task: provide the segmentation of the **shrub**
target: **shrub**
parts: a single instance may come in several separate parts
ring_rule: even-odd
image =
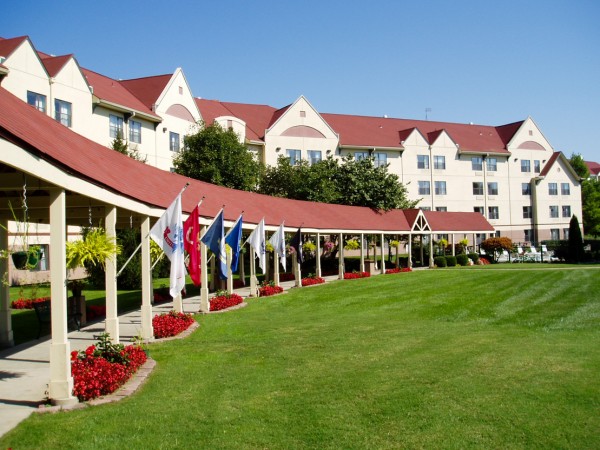
[[[283,292],[283,288],[280,286],[276,286],[273,281],[269,282],[263,282],[261,287],[259,289],[259,297],[262,297],[275,295]]]
[[[210,299],[210,311],[217,311],[229,308],[237,305],[243,303],[243,298],[237,294],[234,293],[230,294],[218,292],[217,295]]]
[[[453,267],[457,265],[457,260],[456,256],[448,255],[450,256],[446,256],[446,262],[448,267]]]
[[[445,256],[438,256],[434,257],[434,262],[435,266],[440,267],[447,267],[447,261]]]
[[[463,266],[467,266],[469,263],[469,257],[465,254],[460,254],[456,256],[456,261],[458,265]]]
[[[469,259],[471,259],[475,265],[476,263],[477,265],[479,258],[479,254],[474,252],[468,254]]]
[[[180,313],[173,310],[169,312],[154,316],[152,323],[154,331],[154,338],[162,338],[174,336],[187,329],[192,324],[194,320],[191,314]]]

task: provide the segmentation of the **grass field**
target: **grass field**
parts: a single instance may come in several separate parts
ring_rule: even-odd
[[[34,415],[0,439],[0,448],[260,448],[279,449],[302,448],[598,448],[600,441],[600,270],[592,268],[563,269],[507,266],[505,270],[478,268],[427,270],[355,280],[333,282],[323,286],[295,289],[282,296],[248,300],[250,306],[223,314],[198,316],[201,326],[187,339],[149,345],[149,353],[158,365],[141,391],[117,403],[56,414]]]

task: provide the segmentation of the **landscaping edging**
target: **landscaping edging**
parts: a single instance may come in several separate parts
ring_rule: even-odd
[[[248,305],[245,301],[236,305],[232,306],[231,307],[215,311],[202,312],[196,313],[199,314],[211,314],[222,313],[238,309],[240,309],[247,306]]]

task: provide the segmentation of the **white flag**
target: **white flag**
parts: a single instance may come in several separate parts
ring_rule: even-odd
[[[264,226],[264,217],[256,227],[250,235],[246,242],[248,242],[254,249],[259,259],[259,265],[264,275],[266,264],[266,246]]]
[[[184,258],[181,195],[180,193],[152,228],[150,232],[150,237],[159,245],[171,262],[170,279],[170,295],[174,298],[180,294],[185,285],[185,273]]]
[[[280,257],[280,261],[285,272],[286,268],[285,239],[283,223],[282,223],[271,237],[269,241],[273,247],[276,254]]]

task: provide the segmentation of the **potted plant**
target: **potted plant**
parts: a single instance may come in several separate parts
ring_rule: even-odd
[[[12,221],[16,227],[16,231],[14,234],[14,241],[12,246],[13,250],[9,252],[3,252],[1,257],[7,257],[9,253],[16,269],[21,270],[33,269],[38,263],[41,253],[41,249],[39,245],[29,245],[29,223],[27,219],[27,207],[25,203],[23,209],[23,220],[19,219],[10,201],[9,206],[13,218]],[[9,229],[3,228],[7,231]]]

